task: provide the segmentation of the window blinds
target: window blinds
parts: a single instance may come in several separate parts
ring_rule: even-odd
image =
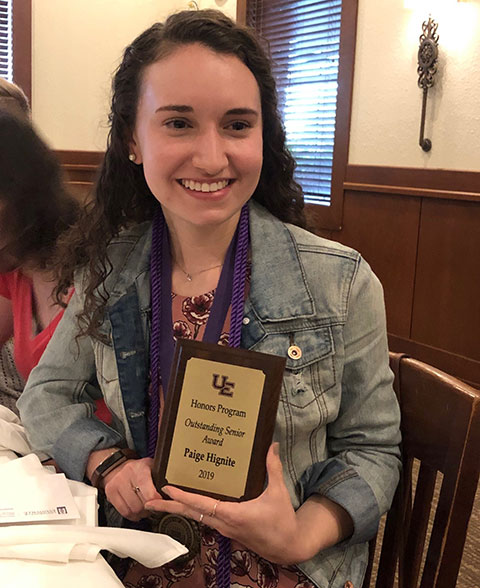
[[[0,76],[12,82],[12,67],[13,63],[12,54],[12,0],[0,0]]]
[[[254,28],[267,40],[274,64],[274,73],[277,83],[280,110],[282,114],[286,131],[288,147],[297,161],[296,178],[303,188],[306,202],[326,205],[330,204],[331,183],[334,143],[342,0],[249,0],[247,7],[247,23]]]

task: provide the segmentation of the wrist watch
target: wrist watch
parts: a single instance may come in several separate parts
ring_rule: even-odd
[[[135,451],[127,448],[116,449],[99,464],[94,471],[91,478],[91,484],[98,489],[102,480],[104,479],[107,474],[118,467],[129,459],[138,459],[138,456]]]

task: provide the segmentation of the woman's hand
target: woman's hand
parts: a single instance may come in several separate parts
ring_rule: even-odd
[[[351,532],[351,519],[342,508],[324,497],[316,496],[306,501],[298,511],[294,511],[283,478],[282,466],[278,453],[278,444],[274,444],[270,447],[267,458],[268,485],[264,492],[256,499],[240,503],[218,501],[212,498],[186,492],[171,486],[166,486],[162,490],[171,497],[171,501],[153,499],[145,502],[146,509],[176,513],[203,522],[226,536],[239,542],[268,560],[285,565],[302,562],[314,556],[319,550],[335,543]],[[343,513],[350,523],[345,530],[340,522],[344,520]]]
[[[157,491],[153,483],[151,471],[153,466],[153,459],[149,458],[135,459],[128,460],[105,476],[104,481],[104,488],[107,499],[118,511],[124,517],[133,521],[137,521],[143,518],[150,516],[151,513],[144,508],[144,504],[148,501],[154,500],[158,501],[165,502]]]
[[[152,514],[144,508],[144,503],[151,500],[165,502],[154,486],[151,473],[154,461],[150,458],[132,459],[126,461],[106,475],[101,482],[108,501],[113,505],[122,516],[135,522]],[[93,471],[105,458],[112,454],[112,448],[105,450],[100,450],[92,452],[88,460],[86,472],[88,477],[91,478]]]

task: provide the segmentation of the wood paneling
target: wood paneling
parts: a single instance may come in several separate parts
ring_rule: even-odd
[[[59,151],[55,152],[61,164],[68,185],[73,194],[82,201],[89,198],[96,179],[98,168],[103,158],[103,153],[99,152],[75,151]]]
[[[392,167],[348,165],[343,189],[365,192],[388,193],[392,194],[418,196],[426,198],[434,198],[475,201],[480,203],[480,173],[476,172],[438,169],[424,169]]]
[[[348,166],[341,231],[329,231],[318,223],[313,227],[317,233],[349,245],[361,252],[378,275],[384,286],[390,345],[392,350],[405,352],[480,387],[480,173],[445,170],[432,170],[367,166]]]
[[[480,360],[480,206],[469,202],[447,201],[425,199],[422,204],[422,210],[419,237],[417,269],[411,338],[416,341],[443,349],[447,349],[456,354]]]
[[[237,24],[238,23],[244,25],[246,24],[247,4],[247,0],[237,0],[236,17]]]
[[[358,250],[369,263],[383,284],[386,302],[388,327],[391,332],[409,338],[414,285],[417,240],[420,209],[420,200],[416,198],[399,199],[391,195],[359,193],[349,191],[345,193],[344,205],[343,230],[330,233],[330,237]]]
[[[22,88],[28,98],[31,106],[32,102],[32,69],[31,65],[32,57],[32,13],[31,0],[14,0],[12,6],[13,26],[12,24],[13,36],[13,81]]]

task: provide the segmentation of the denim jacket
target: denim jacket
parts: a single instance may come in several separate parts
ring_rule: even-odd
[[[365,570],[369,539],[375,534],[381,515],[389,508],[399,477],[399,410],[392,387],[393,377],[389,369],[382,287],[366,262],[355,251],[279,221],[258,204],[250,202],[250,221],[252,256],[251,285],[244,309],[241,347],[287,357],[287,361],[273,438],[279,442],[284,478],[295,509],[314,493],[322,494],[344,507],[353,519],[354,534],[341,543],[323,551],[298,566],[320,588],[342,588],[347,581],[360,588]],[[32,445],[52,456],[71,479],[83,480],[87,458],[92,450],[128,445],[144,457],[147,450],[146,415],[149,363],[150,297],[149,266],[151,223],[143,223],[114,239],[108,252],[114,268],[104,284],[109,295],[102,331],[109,344],[86,336],[75,340],[77,313],[82,304],[82,295],[75,294],[38,366],[34,369],[18,405]],[[94,418],[94,399],[103,396],[114,418],[110,427]],[[301,350],[301,357],[292,360],[286,353],[293,341]]]

